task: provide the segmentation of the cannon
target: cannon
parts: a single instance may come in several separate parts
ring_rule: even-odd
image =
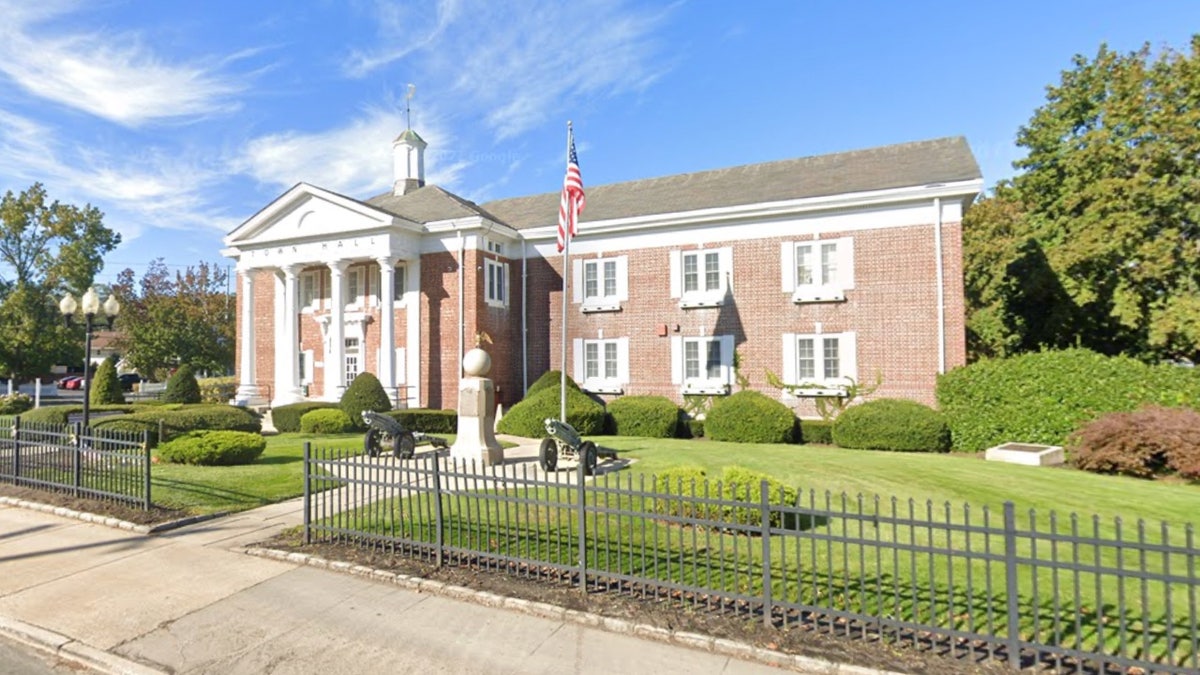
[[[607,457],[616,458],[616,453],[611,451],[601,451],[594,442],[584,440],[571,424],[552,418],[546,418],[544,424],[548,437],[542,440],[539,450],[539,464],[543,470],[548,472],[555,471],[558,467],[560,460],[582,462],[584,474],[589,476],[595,473],[599,455],[603,454]]]
[[[448,447],[447,441],[442,438],[404,429],[400,422],[390,416],[368,410],[361,413],[363,420],[369,425],[364,440],[364,450],[368,456],[375,457],[389,448],[396,459],[412,459],[416,446],[428,443],[434,447],[443,449]]]

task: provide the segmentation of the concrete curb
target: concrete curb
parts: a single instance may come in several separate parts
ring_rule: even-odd
[[[197,516],[192,516],[172,521],[150,525],[137,524],[127,521],[62,507],[8,497],[0,495],[0,505],[8,506],[46,513],[62,517],[145,535],[155,534],[225,516],[230,512],[221,512]]]
[[[896,672],[832,662],[822,659],[784,653],[731,640],[682,631],[671,630],[581,611],[568,609],[551,604],[504,596],[469,588],[339,561],[333,561],[309,554],[256,547],[242,548],[247,555],[313,567],[393,584],[410,591],[434,594],[487,606],[508,609],[555,621],[569,622],[610,632],[673,644],[730,657],[757,662],[802,673],[820,673],[830,675],[903,675]]]
[[[0,634],[20,643],[50,654],[58,658],[78,664],[99,672],[114,675],[164,675],[167,671],[158,670],[76,641],[70,637],[7,617],[0,616]]]

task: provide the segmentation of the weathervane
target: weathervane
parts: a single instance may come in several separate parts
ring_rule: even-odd
[[[415,93],[415,85],[410,82],[407,86],[407,92],[405,97],[406,103],[405,105],[406,121],[407,128],[412,129],[411,120],[411,101]]]

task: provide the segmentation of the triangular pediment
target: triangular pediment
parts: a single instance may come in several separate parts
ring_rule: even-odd
[[[306,183],[299,183],[277,198],[226,236],[224,242],[226,246],[242,248],[260,245],[275,245],[297,241],[309,241],[353,235],[357,233],[376,232],[395,225],[419,231],[420,226],[376,207]]]

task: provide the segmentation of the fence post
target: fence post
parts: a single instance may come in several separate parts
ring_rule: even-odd
[[[760,504],[762,553],[763,613],[763,623],[765,628],[770,628],[772,624],[773,603],[770,546],[770,519],[769,486],[768,481],[762,480],[760,486]]]
[[[21,419],[18,415],[14,420],[12,428],[13,440],[13,476],[17,484],[20,484],[21,470]]]
[[[582,591],[586,594],[587,586],[587,576],[586,553],[587,549],[586,538],[585,480],[585,460],[581,452],[579,458],[577,469],[577,479],[578,543],[579,584]]]
[[[150,439],[148,430],[143,429],[142,433],[143,439],[142,443],[144,456],[144,509],[149,511],[152,505],[151,490],[151,467],[152,463]]]
[[[435,453],[431,458],[432,464],[435,528],[435,561],[436,567],[441,568],[444,563],[444,527],[441,484],[440,463]]]
[[[1003,506],[1007,608],[1007,634],[1006,647],[1010,667],[1015,670],[1021,670],[1021,654],[1019,626],[1019,600],[1017,560],[1017,538],[1014,502],[1006,501]]]
[[[75,440],[75,446],[73,454],[73,474],[74,496],[79,497],[82,479],[81,460],[84,443],[83,435],[84,429],[82,422],[74,422]]]
[[[311,442],[305,441],[303,445],[303,537],[305,545],[311,544],[311,489],[310,480]]]

